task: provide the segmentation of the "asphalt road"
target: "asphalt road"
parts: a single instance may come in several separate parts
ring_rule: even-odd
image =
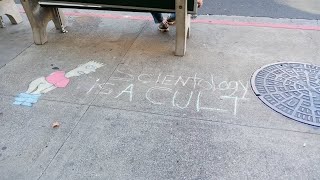
[[[204,5],[202,9],[201,8],[199,14],[222,15],[230,15],[243,16],[260,17],[282,18],[303,19],[320,19],[320,0],[314,0],[302,1],[298,2],[295,0],[204,0]]]
[[[258,17],[285,18],[296,19],[320,19],[320,0],[299,0],[301,1],[293,0],[204,0],[204,6],[200,9],[199,14],[222,15],[228,15]],[[18,3],[21,2],[18,0],[14,0]]]

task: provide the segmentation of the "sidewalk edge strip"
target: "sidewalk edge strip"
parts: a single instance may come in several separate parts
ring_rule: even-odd
[[[302,30],[320,31],[320,26],[302,25],[293,24],[271,23],[248,22],[239,21],[221,20],[210,20],[196,19],[191,21],[194,23],[208,24],[217,25],[236,26],[245,27],[255,27],[266,28],[281,29]],[[152,17],[140,16],[116,15],[112,14],[87,13],[71,12],[65,12],[65,15],[69,16],[80,17],[94,17],[112,19],[122,19],[139,20],[143,20],[152,21]],[[21,13],[25,13],[23,9],[19,9]]]

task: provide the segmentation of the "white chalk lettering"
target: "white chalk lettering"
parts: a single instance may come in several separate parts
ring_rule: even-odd
[[[227,111],[227,110],[217,108],[207,107],[201,107],[200,99],[201,97],[201,90],[198,94],[196,106],[197,112],[199,112],[201,110],[216,111],[228,112]]]
[[[168,79],[168,77],[174,78],[174,76],[172,75],[166,75],[163,80],[161,84],[166,85],[174,85],[172,83],[172,79]]]
[[[120,97],[123,93],[129,93],[130,97],[130,99],[129,99],[131,103],[133,94],[133,89],[134,85],[132,84],[129,85],[129,86],[118,95],[114,98],[116,98]]]
[[[156,74],[142,73],[138,75],[134,75],[128,71],[117,69],[113,76],[110,79],[110,83],[101,83],[101,79],[97,79],[93,85],[88,87],[89,89],[86,93],[88,94],[93,92],[95,87],[100,89],[99,94],[110,95],[111,98],[129,98],[130,103],[135,100],[134,95],[135,85],[132,81],[141,85],[146,89],[138,92],[143,93],[143,94],[148,102],[153,105],[163,105],[167,108],[177,108],[181,110],[185,110],[189,108],[195,108],[196,112],[205,111],[212,111],[222,113],[227,113],[237,115],[242,101],[248,100],[246,97],[249,91],[250,86],[250,82],[237,80],[238,81],[223,81],[217,82],[213,79],[217,78],[212,73],[208,79],[198,77],[200,76],[197,72],[193,76],[171,75],[165,74],[161,72]],[[126,85],[126,88],[122,91],[115,91],[115,87],[120,86]],[[128,83],[127,85],[122,83]],[[217,101],[211,99],[217,99]],[[163,85],[166,87],[161,87]]]
[[[97,79],[93,86],[88,90],[86,94],[89,94],[96,86],[100,80],[101,79]]]
[[[216,91],[216,85],[215,87],[214,77],[212,73],[211,76],[212,90],[213,92]]]
[[[191,78],[193,77],[189,77],[184,81],[182,77],[183,76],[179,76],[179,77],[175,84],[174,83],[175,87],[180,81],[183,87],[184,86],[188,83],[188,82],[190,78]]]
[[[221,82],[218,86],[219,90],[224,91],[224,90],[228,90],[229,89],[229,85],[227,81],[225,81]]]
[[[229,99],[233,99],[234,101],[233,115],[236,116],[237,114],[238,102],[239,98],[237,97],[223,96],[220,97],[222,98]]]
[[[161,75],[163,74],[161,73],[159,73],[156,83],[159,83]]]
[[[198,83],[198,85],[199,87],[204,89],[205,90],[209,90],[213,88],[213,86],[210,82],[206,81],[203,79],[201,79]]]
[[[151,87],[153,88],[149,88],[146,94],[146,99],[148,100],[153,104],[161,105],[165,103],[155,101],[155,100],[150,97],[152,92],[156,90],[165,91],[172,93],[172,89],[164,87]]]
[[[197,73],[196,73],[193,79],[194,79],[194,89],[195,89],[197,84],[197,80],[201,80],[202,79],[197,77]]]
[[[238,81],[243,88],[244,90],[243,96],[240,98],[245,99],[247,99],[245,97],[249,89],[249,82],[246,82],[246,85],[242,85],[244,84],[240,81]]]
[[[192,98],[193,94],[193,91],[191,91],[189,98],[185,106],[183,106],[183,107],[176,103],[175,103],[177,96],[178,92],[177,90],[174,94],[172,102],[172,105],[177,107],[181,109],[184,109],[188,107]]]
[[[101,91],[99,94],[103,94],[108,95],[112,93],[114,91],[112,89],[107,86],[109,85],[114,86],[114,84],[110,83],[101,83],[103,84],[99,84],[99,89],[100,87]]]
[[[239,88],[238,82],[234,81],[230,81],[228,84],[228,88],[229,90],[233,90],[233,92],[228,96],[233,96],[238,90],[238,86]]]
[[[141,74],[138,76],[138,80],[145,84],[148,83],[152,82],[150,81],[152,80],[144,80],[143,81],[144,77],[146,77],[146,79],[148,79],[152,77],[154,75],[150,74]]]

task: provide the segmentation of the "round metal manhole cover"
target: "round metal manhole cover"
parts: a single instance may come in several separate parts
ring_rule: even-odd
[[[285,116],[286,116],[297,121],[316,126],[320,126],[320,67],[315,65],[300,63],[278,63],[267,65],[261,68],[254,73],[251,80],[252,89],[260,100],[264,102],[269,107]]]

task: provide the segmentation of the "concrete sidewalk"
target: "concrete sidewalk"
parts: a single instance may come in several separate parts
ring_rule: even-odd
[[[13,26],[8,24],[6,29],[0,29],[0,169],[1,179],[199,179],[320,179],[320,154],[320,129],[291,120],[275,112],[263,104],[252,92],[249,81],[251,76],[259,67],[271,63],[289,61],[319,64],[320,50],[320,34],[318,21],[216,16],[201,16],[192,25],[192,36],[189,40],[186,57],[173,57],[175,33],[174,26],[168,34],[158,32],[149,14],[71,10],[66,10],[69,34],[61,34],[51,27],[48,44],[40,46],[32,44],[32,32],[24,14],[25,21],[21,24]],[[56,71],[68,72],[91,61],[104,64],[93,72],[70,78],[69,84],[64,88],[57,88],[41,96],[38,102],[31,107],[13,105],[18,94],[25,92],[31,82],[40,77],[45,77]],[[55,120],[61,124],[59,128],[50,127]]]

